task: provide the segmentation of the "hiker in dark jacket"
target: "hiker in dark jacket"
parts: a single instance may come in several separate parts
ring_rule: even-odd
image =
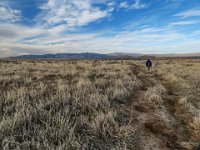
[[[149,58],[146,62],[146,66],[148,69],[149,72],[152,66],[152,62]]]

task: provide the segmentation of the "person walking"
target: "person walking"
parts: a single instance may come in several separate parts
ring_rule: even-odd
[[[149,58],[146,62],[146,66],[148,70],[149,72],[152,67],[152,62]]]

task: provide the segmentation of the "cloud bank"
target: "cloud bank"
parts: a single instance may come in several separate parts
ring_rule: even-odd
[[[18,21],[22,18],[21,13],[21,11],[19,10],[11,9],[8,5],[1,3],[0,4],[0,21],[3,22],[13,22],[11,23]]]
[[[122,52],[155,53],[195,52],[200,51],[200,44],[199,40],[200,34],[200,28],[198,25],[200,22],[200,8],[191,9],[176,11],[168,14],[154,5],[162,4],[159,0],[154,4],[152,0],[147,3],[143,0],[127,0],[118,2],[113,0],[49,0],[42,3],[37,3],[37,7],[38,11],[34,13],[34,18],[31,24],[26,21],[31,19],[22,15],[27,12],[20,8],[20,1],[19,3],[19,7],[0,2],[0,57],[14,56],[18,55],[27,54],[61,53],[70,52],[97,52],[101,53]],[[163,19],[162,16],[167,14],[167,18]],[[176,3],[175,1],[167,2],[171,4]],[[163,7],[166,8],[166,7],[163,2]],[[159,14],[154,13],[159,11]]]

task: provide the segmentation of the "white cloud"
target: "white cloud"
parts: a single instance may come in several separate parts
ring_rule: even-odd
[[[53,34],[53,31],[51,29],[47,30],[39,27],[31,28],[18,25],[4,24],[6,25],[0,25],[0,55],[1,57],[25,54],[37,54],[52,53],[75,52],[92,52],[107,53],[119,51],[128,52],[138,52],[142,53],[153,52],[162,52],[168,48],[172,48],[176,46],[176,42],[184,41],[190,38],[187,35],[175,32],[165,28],[146,28],[139,30],[134,31],[122,32],[115,33],[115,31],[104,31],[107,32],[112,32],[116,34],[112,36],[104,36],[104,32],[89,33],[63,34]],[[178,44],[177,49],[187,50],[186,48],[180,44]],[[8,27],[4,34],[2,30]],[[158,51],[152,51],[156,49]]]
[[[11,23],[18,21],[22,18],[21,13],[21,11],[10,8],[8,5],[1,3],[0,4],[0,21],[3,22],[1,21],[6,22],[13,22]]]
[[[200,16],[200,9],[190,9],[192,10],[188,10],[177,14],[175,16],[186,18],[191,17],[195,17]]]
[[[193,31],[192,34],[194,36],[200,36],[200,30],[195,30],[197,31]]]
[[[143,9],[149,7],[149,5],[145,3],[142,3],[141,0],[134,0],[134,3],[132,4],[130,4],[126,1],[122,2],[119,4],[119,8],[130,9]]]
[[[121,2],[119,6],[119,8],[125,8],[123,9],[129,8],[128,2],[126,1],[122,2]]]
[[[43,29],[36,27],[33,28],[20,25],[10,24],[11,23],[7,23],[5,24],[0,24],[0,43],[3,42],[15,42],[24,38],[28,38],[40,35],[41,34],[43,34],[47,32]]]
[[[60,24],[65,24],[68,29],[73,28],[79,26],[83,26],[103,18],[108,17],[113,10],[112,3],[108,3],[107,9],[101,9],[97,6],[93,4],[100,4],[98,3],[104,4],[108,1],[100,1],[100,0],[95,2],[94,0],[48,0],[48,2],[41,7],[40,8],[43,12],[37,16],[36,20],[46,25],[47,26],[54,26]]]
[[[51,48],[53,47],[47,46],[40,46],[40,45],[36,47],[37,46],[25,44],[11,43],[0,43],[0,45],[2,48],[0,50],[0,57],[4,57],[15,56],[26,54],[39,54],[52,53],[56,53],[59,51]]]
[[[135,0],[135,2],[131,7],[131,9],[143,9],[148,7],[149,5],[145,3],[141,3],[140,0]]]
[[[198,21],[176,21],[178,22],[173,22],[169,24],[173,26],[176,25],[190,25],[198,23]]]

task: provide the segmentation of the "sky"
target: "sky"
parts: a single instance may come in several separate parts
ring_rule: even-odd
[[[150,54],[155,53],[159,54],[168,53],[189,53],[200,52],[200,0],[0,0],[0,57],[16,56],[21,55],[55,53],[77,53],[84,52],[107,53],[121,52],[126,53],[141,53]]]

